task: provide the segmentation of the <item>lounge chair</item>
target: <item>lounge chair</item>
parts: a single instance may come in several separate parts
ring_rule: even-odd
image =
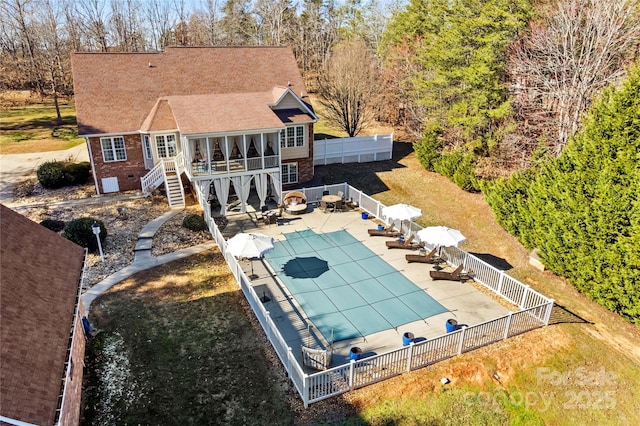
[[[460,281],[465,281],[471,279],[470,272],[463,272],[463,265],[459,265],[453,272],[435,271],[430,271],[430,275],[433,280],[439,280]]]
[[[413,241],[416,236],[412,235],[404,241],[386,241],[386,245],[388,249],[392,249],[397,248],[397,249],[418,250],[423,246],[420,244],[414,244]]]
[[[437,253],[437,249],[435,247],[432,251],[426,254],[407,254],[405,257],[408,263],[416,262],[421,263],[438,264],[444,261]]]
[[[379,229],[368,229],[368,232],[369,236],[373,236],[394,237],[398,237],[403,234],[402,233],[398,231],[394,230],[394,226],[392,223],[391,225],[381,230]]]

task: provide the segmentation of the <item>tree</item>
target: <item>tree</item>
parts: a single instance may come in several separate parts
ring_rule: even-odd
[[[474,164],[477,158],[489,156],[501,135],[500,129],[510,116],[511,110],[505,83],[506,48],[526,22],[530,12],[530,3],[526,0],[412,0],[405,9],[394,14],[384,35],[382,48],[387,76],[397,75],[402,81],[386,86],[397,89],[398,114],[404,114],[403,120],[411,119],[410,129],[421,132],[421,136],[414,146],[424,167],[441,172],[465,187],[475,187]]]
[[[298,20],[291,43],[300,68],[308,83],[315,83],[316,73],[324,68],[328,60],[331,49],[338,40],[337,25],[335,17],[335,11],[333,0],[304,0],[304,8]]]
[[[570,136],[578,130],[583,114],[589,107],[592,99],[597,92],[624,75],[624,65],[637,56],[640,43],[640,24],[638,2],[626,0],[563,0],[542,11],[540,18],[530,23],[526,33],[510,48],[509,71],[517,107],[523,110],[525,117],[534,115],[538,111],[550,111],[549,115],[539,115],[537,137],[550,128],[556,132],[549,137],[550,151],[557,156],[562,152]]]
[[[584,121],[583,127],[569,142],[560,156],[551,158],[537,168],[487,186],[485,190],[486,198],[501,224],[516,235],[528,248],[540,248],[540,256],[547,268],[568,279],[579,290],[600,304],[640,325],[640,250],[640,156],[640,67],[636,66],[618,90],[611,86],[592,106]]]
[[[363,42],[351,42],[335,49],[319,79],[319,92],[322,98],[321,102],[326,109],[330,119],[347,132],[350,137],[359,134],[370,117],[371,111],[371,106],[375,104],[378,87],[378,65],[372,53]]]
[[[255,34],[254,29],[256,25],[252,15],[249,0],[227,0],[223,7],[224,16],[221,21],[221,25],[224,35],[224,41],[226,45],[245,45],[249,44]]]

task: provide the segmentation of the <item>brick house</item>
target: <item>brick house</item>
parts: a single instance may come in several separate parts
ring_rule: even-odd
[[[83,248],[0,204],[0,295],[0,424],[74,425],[79,424],[85,344],[82,322],[85,313],[80,299],[85,253]]]
[[[291,49],[282,47],[169,47],[165,51],[154,53],[75,53],[72,58],[73,76],[79,135],[86,138],[97,192],[102,193],[139,189],[147,193],[164,183],[171,206],[184,205],[184,181],[217,199],[224,215],[231,188],[244,208],[250,192],[258,195],[262,206],[269,195],[280,200],[282,190],[297,186],[313,177],[313,125],[317,121]]]

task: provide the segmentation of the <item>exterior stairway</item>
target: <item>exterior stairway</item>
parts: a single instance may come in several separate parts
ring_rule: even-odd
[[[165,187],[169,205],[172,208],[185,208],[185,198],[183,186],[179,176],[175,173],[167,173],[165,181]]]
[[[156,188],[164,182],[170,208],[184,208],[186,204],[185,199],[184,190],[180,176],[181,171],[183,171],[183,161],[182,152],[173,159],[166,159],[157,163],[151,171],[141,178],[141,186],[143,194],[148,195]]]

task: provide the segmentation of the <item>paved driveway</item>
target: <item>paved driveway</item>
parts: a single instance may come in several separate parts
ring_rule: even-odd
[[[15,185],[21,180],[23,176],[31,174],[36,169],[38,165],[46,161],[70,159],[77,162],[82,161],[89,161],[86,144],[81,144],[73,148],[66,150],[24,154],[10,154],[0,155],[0,202],[5,203],[11,202]]]

